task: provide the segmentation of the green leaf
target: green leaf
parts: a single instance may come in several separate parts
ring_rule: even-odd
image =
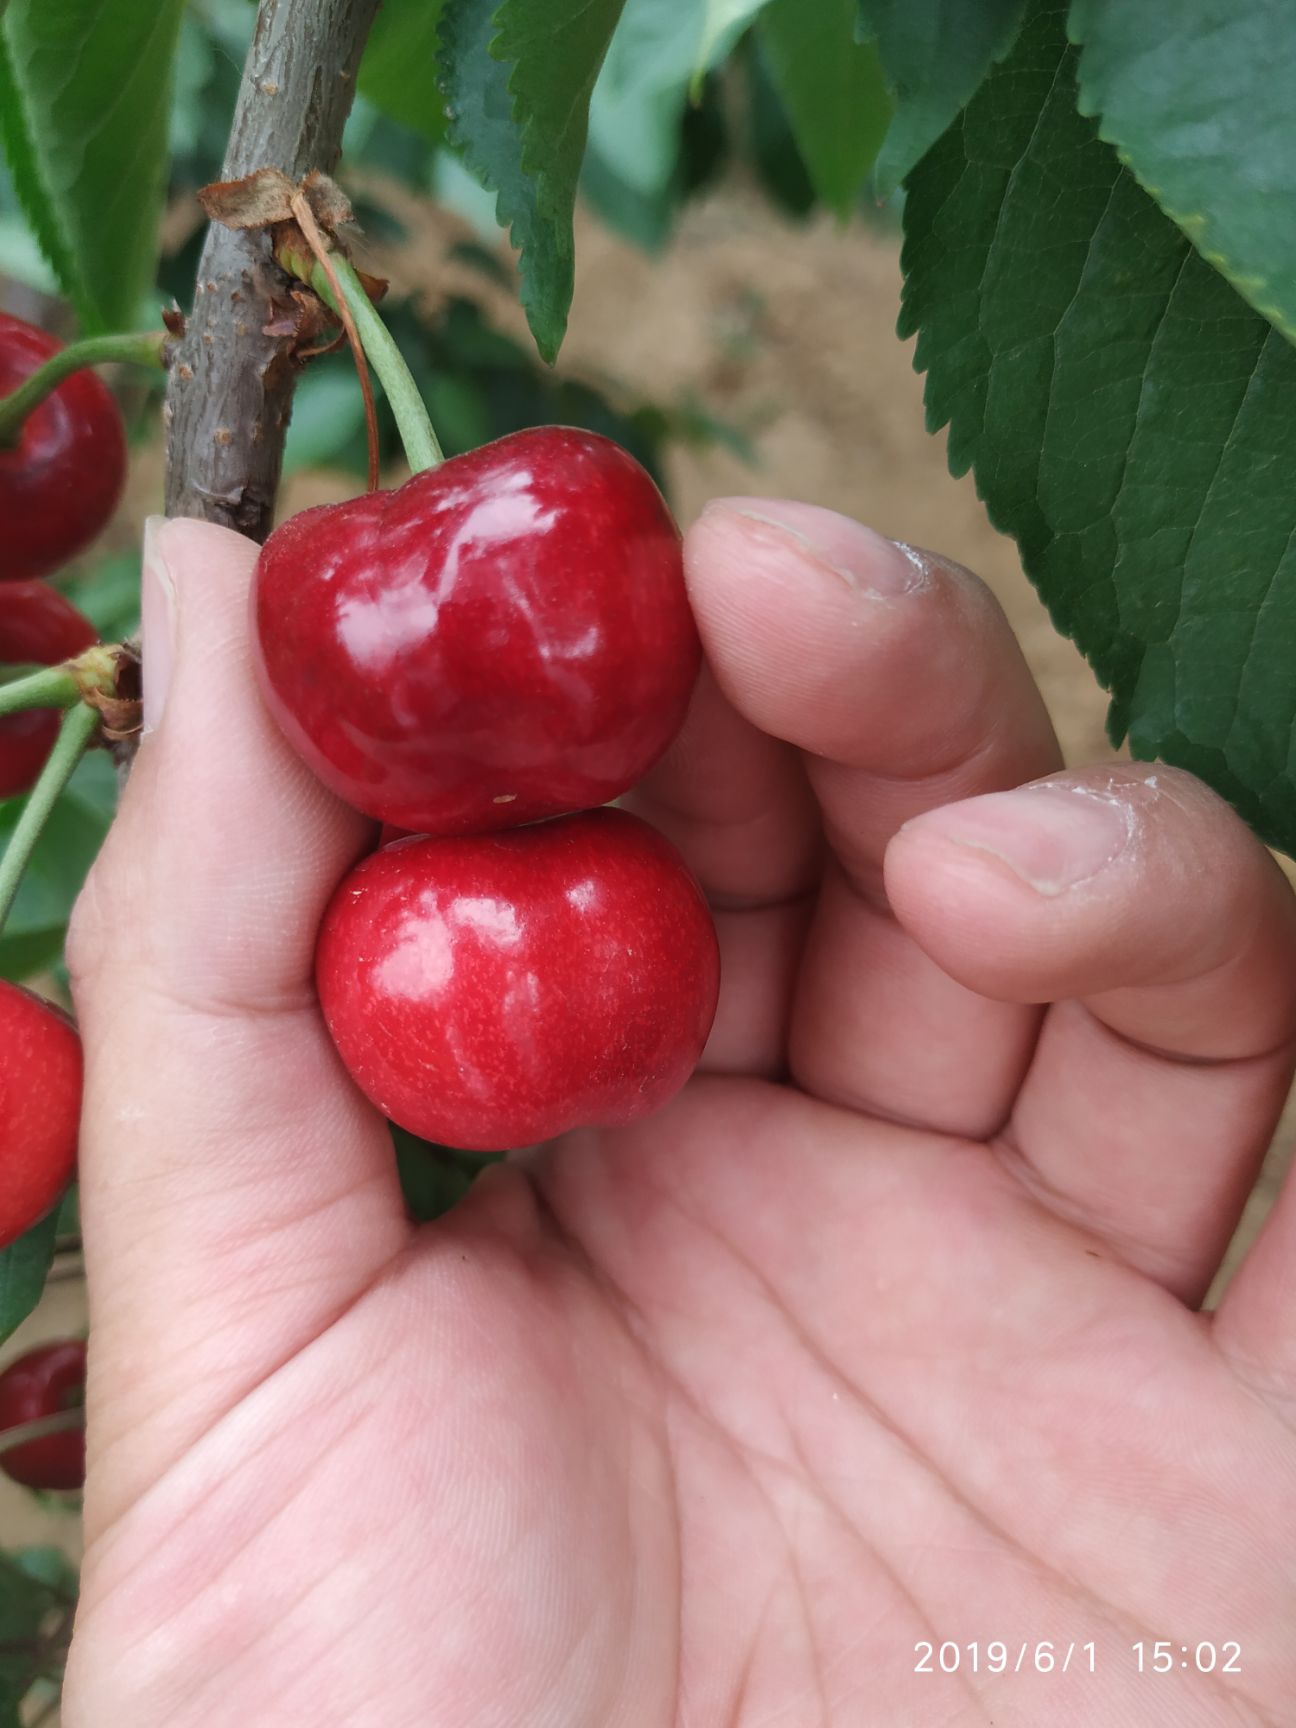
[[[434,144],[442,143],[446,132],[445,104],[437,82],[440,20],[445,0],[383,0],[365,47],[358,78],[359,91],[383,113],[415,131]]]
[[[693,73],[694,87],[706,73],[728,54],[744,31],[764,8],[769,0],[703,0],[700,32]]]
[[[856,0],[773,0],[762,13],[758,26],[761,45],[818,197],[844,219],[852,213],[893,114],[876,47],[853,40]]]
[[[443,1215],[462,1199],[480,1172],[490,1164],[499,1161],[501,1154],[479,1154],[465,1153],[424,1141],[394,1124],[389,1124],[405,1203],[412,1217],[421,1222],[429,1222]]]
[[[7,1339],[21,1322],[33,1311],[40,1299],[53,1256],[58,1209],[56,1208],[35,1226],[0,1252],[0,1343]]]
[[[184,0],[11,0],[0,28],[0,126],[19,198],[45,253],[87,330],[122,328],[133,322],[153,279],[167,158],[170,74]]]
[[[39,1641],[55,1611],[64,1610],[75,1595],[75,1573],[70,1593],[67,1586],[68,1562],[53,1550],[32,1548],[0,1553],[0,1728],[21,1723],[18,1706],[47,1666],[49,1657],[40,1648]]]
[[[886,196],[893,192],[970,99],[992,65],[1008,53],[1016,39],[1026,8],[1026,0],[858,0],[858,33],[863,40],[876,39],[885,75],[897,101],[896,115],[878,157],[875,178],[879,195]]]
[[[1296,150],[1291,69],[1296,66],[1296,10],[1289,0],[1180,0],[1170,29],[1160,0],[1074,0],[1067,25],[1073,39],[1084,44],[1079,70],[1082,113],[1100,116],[1100,135],[1115,145],[1122,160],[1200,250],[1262,315],[1296,342],[1296,224],[1293,220]]]
[[[680,162],[683,126],[692,88],[695,99],[699,94],[698,83],[724,57],[764,0],[733,5],[725,16],[698,8],[697,0],[627,0],[596,85],[590,109],[590,144],[597,157],[596,172],[623,184],[629,196],[642,201],[651,222],[650,206],[664,203]]]
[[[574,280],[573,212],[586,138],[590,96],[625,0],[447,0],[440,27],[450,135],[475,173],[497,194],[497,216],[519,250],[523,305],[540,354],[549,361],[555,359],[565,333]]]
[[[116,779],[109,757],[96,751],[85,759],[55,807],[37,845],[0,939],[0,977],[22,979],[53,964],[60,956],[72,907],[107,831],[116,797]],[[7,841],[25,800],[11,799],[0,803],[0,849]]]
[[[1075,53],[1066,43],[1063,5],[1037,0],[1018,46],[911,177],[905,213],[903,334],[917,331],[930,426],[949,425],[949,466],[958,474],[971,465],[995,525],[1011,533],[1058,626],[1077,642],[1112,695],[1111,734],[1128,734],[1134,752],[1190,768],[1228,797],[1268,841],[1296,852],[1296,678],[1296,353],[1194,250],[1076,110]]]

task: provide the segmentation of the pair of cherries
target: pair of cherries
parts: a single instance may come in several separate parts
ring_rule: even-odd
[[[98,639],[91,622],[42,579],[80,552],[104,527],[120,496],[126,469],[126,443],[121,417],[111,393],[91,371],[80,371],[67,378],[27,416],[14,442],[0,445],[0,668],[56,665],[81,653]],[[53,1207],[74,1173],[81,1090],[81,1048],[75,1028],[59,1011],[10,983],[0,982],[0,1249],[19,1237]],[[57,736],[59,717],[55,711],[35,709],[0,718],[0,799],[20,795],[34,784]],[[60,350],[54,338],[16,318],[0,314],[0,396],[8,395]]]
[[[409,835],[382,846],[338,886],[320,930],[315,974],[323,1012],[342,1061],[362,1090],[390,1119],[426,1140],[482,1152],[529,1145],[576,1127],[622,1125],[661,1105],[692,1074],[715,1015],[719,970],[715,930],[700,890],[675,850],[645,822],[608,804],[629,790],[663,753],[680,727],[700,665],[700,646],[685,590],[680,535],[650,475],[609,439],[552,426],[515,434],[416,476],[400,488],[305,512],[280,526],[263,547],[254,582],[254,644],[259,680],[269,708],[295,749],[326,785],[359,810]]]
[[[120,412],[109,390],[93,372],[84,369],[69,376],[27,416],[15,440],[0,447],[0,667],[55,665],[80,653],[97,640],[93,625],[68,600],[40,580],[65,564],[102,532],[119,499],[126,474],[126,441]],[[0,799],[27,792],[38,776],[57,734],[58,715],[46,709],[0,718]],[[60,350],[60,344],[46,333],[14,317],[0,314],[0,397],[10,394]]]

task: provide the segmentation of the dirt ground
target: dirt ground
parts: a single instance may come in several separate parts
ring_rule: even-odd
[[[1002,602],[1043,690],[1069,761],[1079,763],[1105,754],[1104,699],[1075,649],[1056,634],[1017,562],[1014,546],[991,529],[969,478],[953,480],[946,469],[943,440],[924,431],[920,381],[894,332],[899,289],[897,236],[859,223],[844,231],[825,218],[804,226],[780,220],[756,196],[731,188],[692,209],[667,253],[651,260],[590,222],[581,222],[578,285],[563,367],[587,379],[620,381],[633,394],[663,402],[694,401],[746,431],[756,450],[754,469],[725,449],[675,449],[670,460],[671,489],[681,521],[688,522],[709,497],[736,492],[789,495],[849,512],[889,535],[939,550],[983,575]],[[395,255],[375,249],[371,261],[400,288],[429,294],[482,281],[444,263],[447,241],[465,237],[461,226],[409,200],[398,200],[412,240]],[[0,1531],[6,1544],[53,1539],[75,1548],[75,1524],[0,1480]],[[83,1309],[79,1285],[57,1286],[5,1353],[80,1325]],[[1238,1235],[1230,1264],[1257,1227],[1274,1193],[1296,1131],[1290,1111]],[[289,510],[350,492],[351,479],[311,474],[297,479],[284,501]],[[156,502],[157,467],[144,467],[119,529],[128,538]],[[492,309],[506,327],[522,330],[516,303],[502,291]]]

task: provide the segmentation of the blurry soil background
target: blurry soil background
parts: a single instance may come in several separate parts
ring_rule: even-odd
[[[666,251],[648,257],[589,218],[578,224],[578,289],[560,368],[626,401],[691,402],[741,431],[752,446],[752,464],[727,448],[673,445],[668,460],[669,491],[681,525],[692,520],[709,497],[738,493],[790,496],[847,512],[888,535],[942,552],[979,573],[999,596],[1041,686],[1070,764],[1081,764],[1111,753],[1104,734],[1105,699],[1078,653],[1053,628],[1018,564],[1014,546],[991,528],[969,477],[954,481],[946,468],[944,438],[925,432],[921,380],[912,370],[912,344],[895,339],[900,280],[896,229],[857,221],[845,230],[826,217],[802,225],[779,216],[759,194],[730,186],[691,207]],[[526,330],[512,292],[448,257],[454,244],[478,238],[466,225],[391,183],[369,189],[398,216],[408,236],[395,247],[368,246],[357,261],[391,279],[395,295],[417,294],[430,308],[449,293],[485,299],[493,322],[524,340]],[[76,1519],[46,1507],[0,1478],[0,1531],[6,1544],[53,1540],[76,1551]],[[82,1287],[69,1282],[55,1287],[4,1354],[83,1325]],[[1290,1158],[1296,1126],[1290,1108],[1222,1275],[1254,1234]],[[140,460],[113,540],[120,546],[136,545],[143,516],[160,505],[159,451]],[[357,491],[353,475],[313,471],[296,475],[284,490],[283,515]]]

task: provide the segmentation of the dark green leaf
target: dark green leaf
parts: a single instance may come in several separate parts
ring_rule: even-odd
[[[552,362],[564,337],[574,281],[573,213],[587,130],[590,97],[624,0],[447,0],[440,27],[451,139],[486,186],[497,193],[497,216],[519,250],[523,304],[541,356]]]
[[[1084,43],[1079,70],[1082,112],[1100,115],[1100,135],[1115,145],[1124,163],[1202,252],[1261,314],[1296,342],[1296,125],[1293,121],[1293,72],[1296,68],[1296,9],[1289,0],[1179,0],[1169,28],[1165,8],[1158,0],[1073,0],[1068,26],[1073,39]]]
[[[168,141],[170,74],[184,0],[12,0],[3,20],[4,64],[0,71],[0,122],[17,189],[33,227],[87,329],[126,327],[138,317],[140,302],[153,280]]]
[[[0,1554],[0,1728],[21,1722],[18,1706],[42,1673],[49,1671],[56,1654],[42,1647],[42,1639],[75,1592],[75,1574],[70,1594],[65,1583],[71,1569],[61,1555],[55,1560],[53,1550],[31,1548]]]
[[[434,144],[441,142],[446,132],[445,101],[438,86],[437,68],[439,24],[444,0],[383,0],[368,40],[360,68],[358,86],[362,94],[386,115],[412,129]]]
[[[58,959],[71,909],[106,833],[115,800],[117,782],[108,756],[95,752],[79,766],[67,790],[55,806],[39,840],[0,940],[0,976],[21,980]],[[23,799],[0,801],[0,847],[6,841],[23,806]]]
[[[55,1599],[67,1604],[74,1602],[78,1593],[79,1582],[77,1569],[62,1550],[51,1546],[32,1546],[8,1552],[5,1558],[41,1589],[49,1592]]]
[[[421,1222],[429,1222],[443,1215],[462,1199],[481,1170],[501,1156],[465,1153],[424,1141],[391,1123],[391,1131],[404,1199],[411,1216]]]
[[[1027,0],[857,0],[860,38],[876,40],[885,74],[896,99],[897,111],[878,158],[875,174],[879,194],[886,196],[896,189],[974,93],[989,69],[1010,50],[1021,26]]]
[[[747,116],[750,148],[755,168],[765,192],[778,207],[794,216],[807,217],[815,208],[816,194],[780,94],[774,84],[765,53],[754,52],[747,56],[748,88]]]
[[[804,161],[820,199],[844,219],[852,212],[893,115],[876,47],[854,41],[856,0],[772,0],[761,15],[758,26],[761,43]]]
[[[956,474],[972,466],[994,523],[1012,534],[1059,627],[1076,640],[1113,696],[1110,726],[1141,756],[1158,756],[1195,771],[1222,792],[1274,844],[1296,851],[1296,769],[1293,764],[1296,642],[1296,352],[1196,253],[1075,109],[1075,51],[1066,45],[1063,5],[1036,0],[1019,44],[911,178],[906,213],[904,332],[918,331],[930,426],[949,425],[949,460]]]
[[[0,1342],[4,1341],[33,1310],[41,1296],[52,1259],[57,1217],[57,1207],[41,1222],[0,1252]]]

